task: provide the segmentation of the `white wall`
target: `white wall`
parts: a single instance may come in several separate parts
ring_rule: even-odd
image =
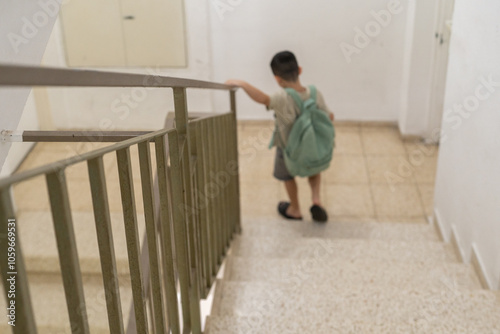
[[[404,47],[404,70],[401,93],[401,105],[398,122],[401,133],[405,135],[423,135],[427,129],[427,121],[430,110],[430,104],[432,81],[432,73],[434,61],[435,41],[435,28],[436,18],[439,1],[433,0],[409,0],[407,16],[407,22]]]
[[[0,63],[39,64],[41,59],[60,5],[54,0],[42,0],[38,1],[22,0],[1,0],[0,5]],[[29,93],[31,89],[10,89],[0,88],[0,129],[17,130]],[[0,165],[2,176],[10,173],[20,161],[18,151],[3,170],[3,166],[12,145],[8,143],[0,143]],[[25,152],[30,146],[24,145],[18,149]],[[36,118],[34,115],[35,124],[32,120],[28,120],[31,126],[36,126]]]
[[[220,0],[211,2],[211,16],[214,70],[214,80],[221,81],[234,77],[249,81],[271,94],[279,89],[273,78],[269,65],[271,58],[276,52],[288,49],[296,53],[299,63],[304,69],[302,80],[304,84],[315,84],[323,92],[329,106],[340,120],[359,120],[396,121],[399,116],[406,16],[407,0],[366,0],[336,1],[313,0],[309,1],[295,0],[237,1]],[[361,39],[355,44],[356,27],[362,30],[375,21],[370,11],[387,10],[388,5],[401,9],[390,15],[392,20],[375,35],[366,47]],[[238,94],[239,117],[248,119],[271,118],[271,114],[251,102],[242,92]],[[352,56],[350,63],[340,48],[349,44],[358,49]]]
[[[171,89],[156,89],[146,91],[142,89],[134,88],[70,88],[66,89],[49,89],[49,97],[52,110],[55,128],[61,129],[68,128],[85,128],[97,130],[130,129],[157,129],[163,125],[167,111],[173,111],[173,98]],[[188,60],[188,67],[176,69],[156,68],[100,68],[100,70],[171,76],[197,79],[202,80],[211,80],[212,76],[211,60],[209,40],[209,27],[207,14],[209,3],[202,0],[190,0],[185,2]],[[62,67],[66,66],[65,53],[63,45],[61,28],[60,24],[56,24],[44,61],[44,65]],[[213,111],[212,96],[209,91],[201,90],[188,90],[188,101],[190,110],[197,111]]]
[[[34,145],[33,143],[13,142],[2,169],[0,173],[0,177],[3,177],[11,175]],[[17,128],[20,129],[34,130],[38,129],[39,125],[34,95],[32,91],[29,95],[27,100],[23,109],[22,115],[19,121]]]
[[[241,1],[216,0],[212,1],[185,0],[189,64],[187,69],[158,69],[154,73],[222,82],[231,77],[246,79],[271,94],[279,89],[274,80],[269,67],[270,58],[278,51],[288,48],[296,53],[304,70],[303,79],[304,84],[314,83],[322,90],[331,109],[335,111],[338,120],[377,121],[397,121],[400,116],[405,35],[407,22],[407,9],[410,0],[382,0],[328,1],[314,0],[307,2],[295,0]],[[149,91],[145,98],[139,95],[134,99],[132,89],[73,89],[51,89],[49,93],[55,128],[147,129],[156,128],[163,120],[166,111],[172,110],[173,106],[170,90]],[[227,94],[198,91],[190,91],[189,103],[192,110],[228,110]],[[240,92],[238,96],[239,119],[270,119],[272,115],[257,106]],[[66,66],[60,28],[56,25],[45,63],[54,66]],[[131,69],[117,68],[113,70],[146,73],[145,69]],[[126,106],[126,98],[133,98],[132,106]],[[384,13],[377,20],[374,13]],[[373,32],[370,37],[366,33],[367,29]]]
[[[185,0],[188,60],[188,67],[183,69],[112,68],[112,70],[175,76],[222,82],[231,77],[244,78],[270,93],[279,89],[274,80],[269,67],[270,58],[278,51],[288,48],[296,53],[304,70],[303,79],[304,84],[315,83],[323,92],[329,105],[339,120],[376,121],[397,121],[400,115],[401,97],[407,88],[402,84],[405,54],[404,44],[409,21],[407,9],[414,0],[382,0],[326,1],[314,0],[307,2],[295,0],[285,1],[271,0],[265,1]],[[66,88],[50,88],[47,92],[52,113],[53,125],[57,129],[80,128],[103,129],[155,129],[163,122],[166,112],[173,109],[172,92],[168,90],[143,91],[138,89]],[[228,110],[227,93],[189,90],[189,102],[191,111]],[[58,22],[51,36],[43,61],[43,65],[65,67],[66,63],[61,28]],[[270,119],[272,114],[258,107],[240,92],[238,97],[239,117],[243,119]]]
[[[435,198],[435,212],[446,239],[454,232],[465,260],[469,260],[474,248],[486,273],[490,288],[500,288],[500,127],[500,52],[498,19],[500,15],[500,3],[496,0],[484,0],[480,2],[469,0],[456,0],[451,43],[443,124],[443,135],[441,143]],[[494,83],[487,84],[491,79]]]

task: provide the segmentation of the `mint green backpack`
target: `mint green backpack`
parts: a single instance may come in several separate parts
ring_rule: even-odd
[[[300,110],[300,115],[296,118],[289,135],[286,145],[283,150],[284,160],[289,173],[293,176],[297,176],[306,177],[315,175],[325,170],[329,167],[333,155],[335,132],[333,124],[326,113],[318,108],[316,100],[317,93],[315,86],[310,86],[310,98],[304,102],[295,90],[290,88],[284,88],[287,92],[294,100]],[[274,142],[274,136],[278,130],[276,130],[270,145],[270,148]]]

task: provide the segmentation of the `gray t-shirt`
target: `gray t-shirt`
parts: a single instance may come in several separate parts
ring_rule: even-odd
[[[275,146],[283,148],[285,145],[294,122],[301,111],[293,99],[285,90],[282,90],[274,94],[270,97],[270,103],[267,110],[274,110],[275,114],[276,133],[275,138]],[[324,100],[323,96],[319,90],[317,90],[317,104],[319,109],[324,111],[328,114],[331,113]],[[300,97],[305,101],[310,97],[310,90],[308,86],[304,92],[297,92]]]

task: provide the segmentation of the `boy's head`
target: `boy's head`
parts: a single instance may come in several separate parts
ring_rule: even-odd
[[[295,56],[292,52],[288,51],[283,51],[276,54],[273,58],[271,62],[271,68],[274,75],[280,79],[289,82],[296,82],[298,78],[301,71],[300,67],[299,67]]]

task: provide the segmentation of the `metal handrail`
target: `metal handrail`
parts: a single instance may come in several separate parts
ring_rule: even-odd
[[[148,333],[148,324],[152,324],[153,333],[181,333],[179,314],[182,311],[183,333],[201,333],[200,299],[205,298],[214,281],[233,235],[241,230],[240,219],[235,87],[210,82],[161,76],[49,68],[0,64],[0,86],[144,87],[173,88],[175,119],[166,118],[172,126],[131,138],[135,132],[106,133],[108,141],[129,138],[115,144],[11,176],[0,180],[0,236],[7,231],[7,221],[17,218],[11,190],[13,185],[44,174],[46,178],[69,317],[73,333],[89,333],[90,328],[86,316],[83,286],[77,252],[65,172],[68,167],[81,162],[87,162],[103,277],[110,330],[114,333],[125,333],[120,299],[103,160],[105,154],[115,152],[119,171],[119,177],[133,297],[132,309],[135,316],[129,323],[127,332]],[[231,111],[227,113],[196,116],[188,114],[186,88],[220,89],[229,91]],[[15,245],[16,254],[18,321],[13,333],[37,333],[20,240]],[[139,149],[141,183],[146,225],[147,254],[141,255],[138,236],[130,153],[129,148],[136,144]],[[81,134],[42,132],[24,133],[26,141],[41,139],[49,141],[82,141]],[[204,196],[200,193],[209,183],[209,176],[226,172],[228,181],[216,196]],[[7,258],[3,255],[0,259],[0,269],[4,281],[8,270]],[[143,297],[149,290],[149,322]],[[177,277],[180,289],[181,307],[177,303]],[[154,179],[151,161],[153,155],[157,161]],[[7,250],[7,243],[0,242],[0,254]],[[150,144],[155,144],[155,155],[150,152]],[[141,265],[141,258],[147,259],[148,266]],[[6,296],[9,289],[4,285]]]
[[[0,188],[4,188],[23,181],[45,174],[62,170],[70,166],[102,156],[108,153],[114,152],[118,150],[126,148],[144,141],[151,141],[158,137],[166,135],[175,129],[164,129],[149,133],[133,138],[116,143],[107,147],[101,148],[65,159],[61,160],[42,166],[29,170],[15,174],[9,177],[0,178]]]
[[[30,86],[81,87],[141,87],[164,88],[194,88],[224,90],[232,90],[236,89],[234,86],[198,80],[162,76],[154,74],[150,75],[111,72],[91,70],[83,70],[59,68],[28,66],[4,64],[0,64],[0,86]]]

